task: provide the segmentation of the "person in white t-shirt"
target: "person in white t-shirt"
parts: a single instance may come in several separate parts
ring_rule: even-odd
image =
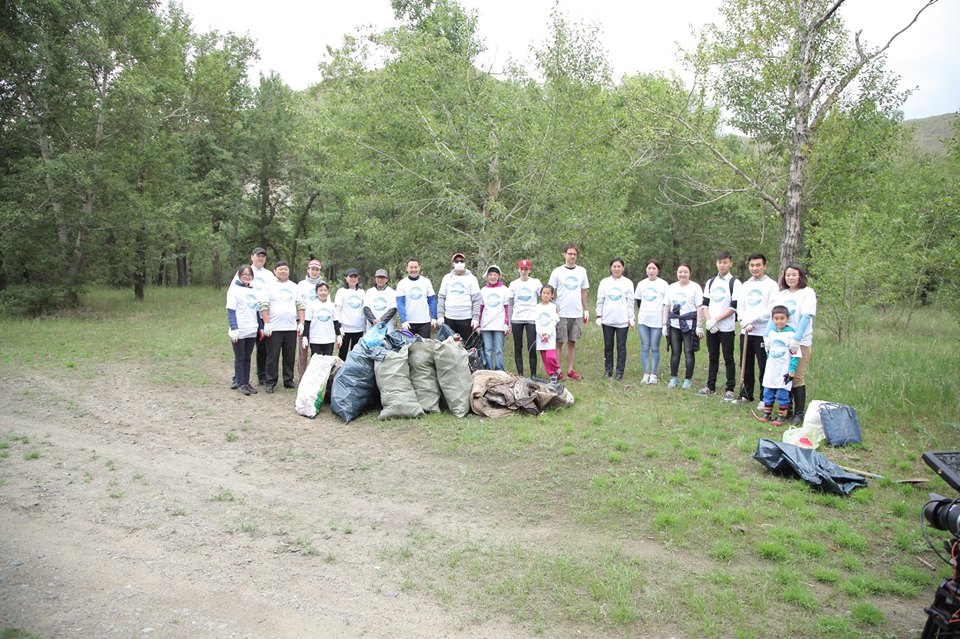
[[[297,342],[303,331],[304,307],[297,285],[289,280],[289,265],[285,260],[276,261],[275,272],[277,281],[267,287],[267,296],[260,301],[260,312],[264,324],[263,333],[267,337],[268,349],[265,384],[267,393],[273,393],[278,380],[278,366],[282,355],[283,384],[285,388],[295,388],[294,375],[295,353],[298,346]]]
[[[437,302],[435,293],[430,279],[421,275],[421,267],[419,259],[412,258],[407,261],[407,270],[408,276],[399,281],[396,288],[396,301],[399,319],[402,328],[426,339],[430,338],[432,328],[436,327],[437,309]]]
[[[359,342],[366,328],[366,319],[363,311],[365,291],[360,285],[359,274],[355,268],[350,268],[345,271],[344,278],[344,285],[337,290],[334,300],[337,315],[340,321],[340,334],[341,338],[338,357],[345,362],[349,353]]]
[[[741,374],[742,381],[737,403],[754,403],[755,378],[762,385],[767,358],[763,343],[763,338],[770,315],[773,301],[779,291],[778,283],[766,275],[767,262],[763,253],[753,253],[748,258],[748,268],[752,277],[743,283],[738,308],[738,317],[741,329],[740,344],[740,356],[743,363]],[[757,372],[755,376],[755,363]]]
[[[313,258],[308,261],[306,277],[298,283],[299,290],[305,309],[309,309],[311,303],[317,299],[316,292],[316,286],[321,280],[321,274],[322,264],[319,259]],[[302,377],[311,357],[310,348],[298,347],[297,360],[298,379]]]
[[[259,333],[259,303],[256,293],[252,287],[253,273],[251,266],[245,264],[238,268],[237,277],[228,289],[226,300],[226,305],[229,329],[228,336],[233,346],[234,354],[234,383],[236,390],[247,396],[258,393],[250,384],[250,375],[251,357]]]
[[[791,393],[793,415],[789,423],[802,424],[805,415],[806,397],[805,372],[809,364],[811,353],[814,321],[817,311],[817,297],[815,291],[807,285],[807,275],[803,267],[795,263],[786,265],[780,280],[780,291],[773,301],[774,305],[783,305],[790,311],[789,324],[796,334],[790,344],[791,351],[799,349],[801,356],[795,374]],[[768,322],[766,330],[772,330],[772,322]]]
[[[511,294],[510,289],[501,281],[501,272],[498,266],[490,265],[486,272],[487,285],[480,289],[481,301],[480,323],[479,328],[481,336],[486,366],[490,370],[505,371],[504,364],[503,348],[506,334],[510,333],[510,310]]]
[[[379,323],[385,324],[388,332],[394,332],[394,317],[397,313],[396,296],[395,290],[387,284],[389,277],[386,269],[378,269],[375,274],[375,286],[368,289],[365,294],[363,311],[367,321],[367,329]]]
[[[589,320],[589,311],[587,307],[587,296],[589,285],[586,269],[576,264],[579,254],[578,245],[569,242],[563,248],[564,264],[553,270],[548,282],[556,289],[556,306],[561,320],[557,327],[557,345],[558,359],[562,361],[564,345],[567,345],[567,377],[572,380],[582,380],[581,375],[574,369],[576,343],[582,333],[582,325],[587,324]],[[562,380],[564,376],[561,371],[558,378]]]
[[[317,354],[331,356],[335,347],[341,340],[340,333],[340,323],[337,317],[336,308],[329,296],[329,285],[325,282],[321,281],[316,284],[314,299],[306,307],[304,325],[304,332],[301,342],[311,351],[311,356]]]
[[[735,322],[738,303],[740,296],[741,282],[729,272],[733,263],[729,252],[721,252],[717,257],[716,263],[718,274],[706,281],[703,302],[704,331],[706,335],[708,355],[708,374],[706,386],[698,391],[699,396],[715,394],[721,351],[723,356],[726,377],[725,384],[724,399],[731,402],[735,400],[734,390],[736,383],[736,364],[734,356],[735,332]]]
[[[685,390],[691,388],[695,362],[695,341],[702,332],[702,308],[703,292],[700,286],[690,279],[691,269],[688,263],[681,263],[677,269],[677,281],[669,285],[663,309],[663,335],[668,338],[671,351],[670,365],[671,375],[667,388],[676,388],[678,384],[678,375],[681,352],[685,355],[685,375],[681,388]]]
[[[542,284],[539,279],[531,277],[532,264],[529,259],[520,259],[517,264],[520,277],[512,281],[509,286],[513,296],[513,302],[511,308],[511,330],[513,337],[515,364],[519,375],[524,376],[524,355],[529,354],[529,361],[530,377],[535,377],[537,373],[536,332],[536,311],[539,301]],[[526,351],[524,347],[524,334],[526,338]]]
[[[604,348],[604,362],[605,376],[615,375],[617,381],[622,380],[625,368],[627,350],[626,345],[630,329],[634,326],[633,303],[634,285],[630,279],[623,276],[625,264],[622,258],[616,257],[610,263],[611,275],[600,282],[597,290],[596,313],[596,323],[603,330]],[[613,358],[614,342],[616,342],[616,365],[615,372]]]
[[[451,271],[444,275],[437,293],[438,304],[437,313],[437,326],[445,324],[460,336],[464,347],[468,349],[480,347],[480,338],[477,332],[481,305],[479,281],[466,266],[465,253],[457,252],[451,256]]]
[[[768,352],[768,365],[762,380],[763,388],[763,416],[760,421],[768,421],[775,425],[781,425],[787,418],[790,402],[791,387],[799,364],[802,359],[801,351],[797,349],[791,352],[790,343],[797,336],[788,324],[789,312],[785,306],[775,305],[770,311],[772,327],[764,338],[765,348]],[[778,405],[778,415],[773,417],[773,406],[775,400]]]
[[[537,338],[537,349],[540,354],[546,372],[550,381],[554,382],[558,381],[560,369],[559,362],[556,351],[556,328],[560,320],[555,304],[553,304],[554,290],[553,286],[547,284],[542,286],[540,296],[540,302],[536,307],[535,311]]]
[[[645,266],[647,278],[637,283],[634,296],[638,307],[637,322],[641,345],[641,357],[644,374],[640,384],[657,384],[660,353],[660,343],[663,324],[663,308],[668,286],[666,280],[660,278],[661,266],[658,260],[648,259]]]
[[[251,285],[258,297],[261,304],[267,292],[267,287],[277,281],[275,274],[265,266],[267,255],[265,249],[261,247],[255,247],[251,252],[251,265],[253,273],[253,280]],[[258,384],[262,385],[265,383],[266,375],[267,339],[258,333],[258,339],[256,343],[256,367]],[[263,329],[262,320],[259,324],[259,329]]]

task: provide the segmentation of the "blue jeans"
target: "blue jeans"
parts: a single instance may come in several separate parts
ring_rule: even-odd
[[[662,334],[662,328],[655,328],[640,324],[638,327],[641,345],[641,357],[643,370],[644,374],[656,374],[658,370],[660,355],[660,341]]]
[[[502,331],[490,330],[481,331],[485,362],[488,369],[504,371],[504,334]]]

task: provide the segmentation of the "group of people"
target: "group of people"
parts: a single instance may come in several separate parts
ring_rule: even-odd
[[[419,259],[408,259],[405,277],[391,288],[387,270],[376,270],[373,288],[361,289],[357,269],[348,269],[332,301],[330,287],[321,277],[322,262],[313,258],[301,283],[290,282],[287,262],[277,261],[273,272],[265,268],[266,252],[261,246],[252,250],[251,264],[241,266],[227,294],[229,334],[236,355],[233,387],[247,396],[257,392],[249,380],[253,352],[256,348],[257,378],[269,394],[275,391],[281,359],[284,387],[295,388],[294,369],[298,352],[300,376],[312,354],[332,355],[335,347],[343,360],[368,327],[382,323],[389,332],[401,329],[426,338],[445,324],[468,348],[477,347],[488,369],[504,370],[505,335],[512,335],[516,373],[537,376],[539,358],[550,380],[582,380],[575,367],[576,345],[590,319],[587,298],[590,286],[587,271],[577,264],[580,249],[572,243],[563,246],[563,264],[553,269],[546,284],[532,276],[533,266],[528,258],[517,262],[518,277],[507,284],[499,265],[487,266],[482,283],[466,266],[466,254],[455,252],[438,288],[422,274]],[[635,326],[639,332],[643,375],[640,384],[658,384],[661,335],[671,353],[668,388],[690,389],[700,340],[706,340],[709,361],[706,385],[697,392],[703,396],[716,394],[721,354],[724,361],[724,399],[742,404],[755,402],[755,372],[762,387],[761,419],[781,423],[791,412],[794,423],[802,422],[806,403],[804,375],[809,361],[817,298],[801,265],[787,264],[778,283],[766,275],[767,259],[758,253],[748,256],[749,279],[742,282],[731,273],[733,259],[726,251],[716,256],[717,273],[702,286],[691,280],[690,264],[680,263],[673,284],[661,279],[661,263],[653,258],[645,263],[646,278],[633,285],[622,257],[610,261],[610,273],[597,288],[595,323],[603,330],[605,376],[623,380],[629,334]],[[735,331],[740,322],[741,383],[736,395]],[[685,366],[682,382],[679,373],[681,355]]]

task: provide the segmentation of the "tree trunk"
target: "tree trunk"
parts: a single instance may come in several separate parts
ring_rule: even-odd
[[[134,292],[136,301],[144,301],[145,297],[145,288],[147,273],[147,230],[144,222],[141,222],[136,233],[136,262],[134,270]]]
[[[177,287],[187,287],[188,279],[186,253],[186,248],[182,246],[178,248],[176,261],[177,265]]]

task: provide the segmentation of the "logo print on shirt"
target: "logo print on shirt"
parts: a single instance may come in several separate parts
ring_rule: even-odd
[[[414,301],[422,299],[424,295],[422,288],[418,287],[414,287],[409,290],[409,298]]]
[[[357,294],[353,294],[348,298],[347,302],[349,307],[353,309],[360,309],[362,306],[363,298]]]
[[[245,305],[249,308],[253,310],[257,309],[259,305],[258,301],[257,296],[252,293],[247,293],[245,297]]]
[[[762,303],[763,299],[763,293],[758,289],[753,289],[748,292],[747,299],[747,306],[756,306]]]
[[[532,291],[528,288],[524,287],[518,289],[517,293],[516,298],[519,302],[529,302],[533,300],[533,296]]]
[[[550,326],[552,319],[551,313],[543,312],[539,316],[537,322],[539,326],[546,328]]]
[[[499,294],[493,293],[495,294],[490,294],[487,298],[487,305],[492,308],[496,308],[500,306],[502,299]]]
[[[711,301],[715,303],[721,303],[725,302],[727,298],[727,294],[728,290],[726,286],[716,285],[718,286],[714,286],[711,292]]]
[[[644,301],[651,302],[656,302],[659,296],[656,287],[648,287],[642,291],[642,295],[641,296]]]
[[[283,302],[289,302],[293,301],[294,297],[293,293],[290,289],[286,288],[281,288],[278,294],[279,299]]]
[[[316,316],[317,321],[322,322],[330,322],[332,319],[332,314],[329,309],[323,308],[317,311]]]
[[[252,286],[255,290],[259,291],[263,288],[265,284],[265,280],[259,276],[255,276],[252,282]]]
[[[466,295],[466,288],[463,282],[455,282],[450,285],[450,295]]]
[[[563,287],[570,291],[576,290],[579,286],[580,282],[578,278],[573,275],[565,277]]]
[[[383,312],[387,309],[387,302],[386,298],[382,297],[378,297],[373,300],[372,308],[375,312],[379,314]]]
[[[789,311],[789,315],[791,320],[795,319],[797,311],[797,304],[796,300],[792,299],[787,299],[783,304]]]
[[[769,355],[771,359],[782,359],[787,355],[788,351],[787,344],[779,338],[774,338],[771,344]]]
[[[672,300],[671,300],[673,304],[679,304],[682,309],[687,303],[687,296],[685,292],[675,292],[672,296]]]
[[[608,295],[609,299],[612,301],[620,301],[623,296],[623,291],[618,287],[613,287]]]

